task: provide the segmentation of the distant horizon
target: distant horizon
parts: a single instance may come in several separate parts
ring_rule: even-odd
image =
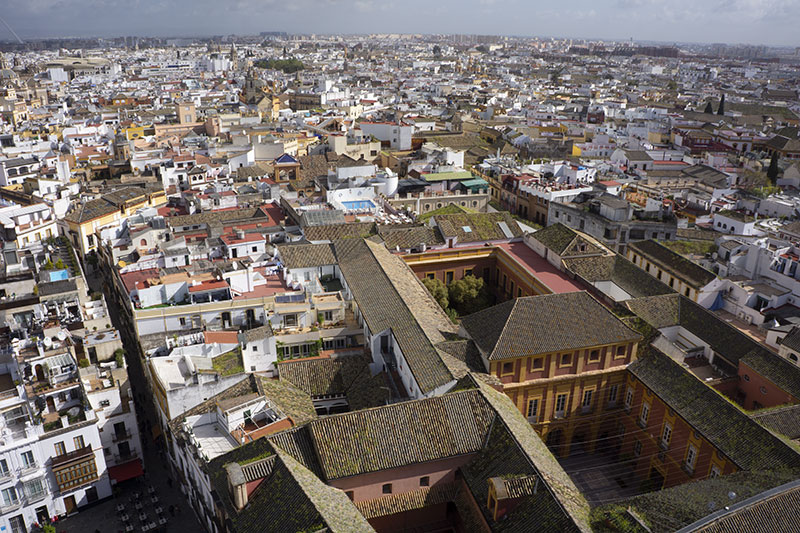
[[[24,40],[31,40],[136,36],[152,38],[199,38],[222,35],[256,35],[270,28],[290,34],[361,35],[384,33],[436,35],[490,35],[534,38],[546,34],[563,34],[562,39],[675,43],[700,45],[759,46],[794,48],[800,47],[800,0],[720,0],[716,2],[641,0],[610,0],[601,6],[589,0],[562,0],[558,3],[524,0],[439,0],[434,3],[421,0],[409,0],[402,4],[379,0],[235,0],[231,3],[212,0],[138,0],[131,2],[118,0],[4,0],[5,5],[0,16],[13,32],[0,23],[0,38],[14,43],[14,32]]]
[[[290,36],[341,36],[364,37],[371,35],[391,34],[402,35],[420,35],[426,37],[444,36],[485,37],[493,37],[517,39],[564,40],[610,43],[667,46],[705,46],[722,45],[732,47],[765,47],[769,49],[798,49],[800,45],[778,44],[769,44],[753,42],[691,41],[640,39],[601,37],[587,37],[569,36],[469,33],[378,32],[366,32],[362,33],[346,32],[287,32],[280,30],[262,30],[257,32],[247,33],[207,33],[185,34],[138,34],[52,35],[35,37],[20,35],[24,42],[34,42],[54,40],[86,39],[108,40],[130,38],[159,39],[163,40],[176,39],[188,39],[206,40],[219,37],[227,39],[251,37],[274,33],[285,33]],[[13,36],[0,36],[0,44],[20,44]]]

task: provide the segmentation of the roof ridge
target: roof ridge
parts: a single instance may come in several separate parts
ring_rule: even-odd
[[[487,358],[491,360],[493,355],[499,345],[501,340],[505,334],[507,328],[510,321],[509,319],[514,312],[519,302],[523,298],[516,298],[512,300],[513,303],[510,307],[509,313],[507,315],[500,333],[497,338],[497,341],[495,342],[491,352],[489,353]]]

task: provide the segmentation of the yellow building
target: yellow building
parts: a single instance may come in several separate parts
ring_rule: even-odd
[[[145,207],[155,207],[165,204],[167,200],[165,192],[161,189],[145,189],[137,187],[125,187],[103,195],[100,198],[76,205],[61,221],[61,234],[66,235],[80,253],[84,255],[96,249],[98,240],[97,231],[107,226],[118,223],[122,220],[132,215],[139,209]]]
[[[594,443],[616,429],[617,411],[622,406],[627,366],[636,359],[641,335],[629,328],[606,308],[585,291],[513,299],[462,319],[462,332],[474,341],[488,371],[502,383],[502,389],[512,400],[557,456],[568,456],[572,447],[585,446],[587,451],[593,451]]]

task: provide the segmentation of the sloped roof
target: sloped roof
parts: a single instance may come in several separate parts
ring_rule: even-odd
[[[707,439],[740,468],[746,470],[775,470],[800,468],[800,455],[781,440],[752,420],[744,413],[714,390],[706,385],[666,355],[655,349],[651,349],[628,367],[629,372],[651,390],[683,419]]]
[[[800,404],[762,411],[752,414],[751,418],[764,426],[773,432],[778,433],[792,439],[796,439],[800,438]]]
[[[402,250],[417,247],[423,244],[428,246],[444,244],[444,240],[441,236],[437,228],[433,228],[426,226],[418,226],[402,228],[394,228],[387,226],[378,226],[378,235],[382,238],[387,249],[394,250],[398,247]]]
[[[532,234],[532,238],[542,243],[547,248],[560,256],[568,247],[577,236],[576,232],[570,228],[560,223],[556,223],[539,230]]]
[[[288,453],[272,445],[268,439],[259,439],[212,460],[209,466],[209,478],[229,521],[230,530],[239,533],[277,533],[287,531],[315,531],[327,527],[330,532],[355,533],[374,531],[343,492],[327,485]],[[278,456],[270,472],[249,496],[247,505],[240,511],[236,509],[232,501],[225,465],[233,462],[242,463],[259,456],[271,453]]]
[[[396,340],[414,378],[421,391],[425,394],[454,380],[433,344],[444,341],[442,331],[453,330],[452,324],[415,275],[401,259],[388,252],[384,246],[361,239],[347,239],[334,242],[339,267],[370,330],[374,335],[389,329]]]
[[[616,254],[612,256],[568,258],[564,260],[565,268],[590,283],[595,283],[603,281],[611,281],[634,298],[667,294],[674,294],[674,290],[644,271],[622,256]]]
[[[362,238],[370,236],[375,233],[375,224],[372,222],[350,222],[352,223],[331,224],[327,224],[312,226],[308,226],[303,229],[304,235],[308,241],[331,241],[339,239],[356,238]]]
[[[283,264],[287,269],[306,268],[323,266],[328,265],[335,265],[337,261],[330,244],[284,244],[276,246]]]
[[[433,219],[444,238],[456,237],[459,243],[508,240],[522,236],[522,230],[510,214],[506,212],[496,213],[472,213],[435,215]]]
[[[463,318],[461,324],[489,360],[498,360],[559,351],[568,351],[595,346],[640,340],[640,335],[629,328],[606,308],[586,292],[577,292],[517,298],[478,312]]]
[[[701,288],[717,278],[715,274],[654,240],[650,240],[629,243],[629,249],[639,254],[694,287]]]
[[[684,296],[673,293],[625,301],[627,307],[646,322],[657,329],[675,325],[679,325],[709,344],[716,354],[735,366],[741,361],[785,391],[800,400],[800,369],[754,340],[701,306]]]

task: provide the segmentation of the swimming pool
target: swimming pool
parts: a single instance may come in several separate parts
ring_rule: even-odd
[[[375,205],[369,200],[361,200],[357,201],[345,201],[341,202],[347,210],[357,211],[364,210],[370,210],[375,208]]]

